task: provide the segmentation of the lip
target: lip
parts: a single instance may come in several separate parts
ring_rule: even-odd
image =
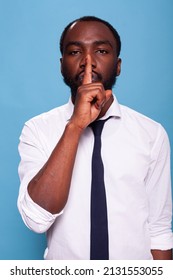
[[[96,82],[100,81],[99,76],[100,75],[96,72],[92,71],[92,82]],[[82,81],[84,77],[84,71],[82,71],[77,75],[77,79],[80,81]]]

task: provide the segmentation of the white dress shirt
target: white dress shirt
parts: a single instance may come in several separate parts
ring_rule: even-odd
[[[129,108],[118,104],[114,95],[114,101],[106,114],[102,119],[112,116],[105,124],[102,134],[102,156],[104,164],[104,173],[106,190],[108,213],[109,241],[109,251],[110,259],[152,259],[151,249],[167,250],[172,248],[173,240],[171,228],[172,212],[172,207],[170,173],[170,155],[169,142],[166,132],[160,124]],[[39,233],[47,232],[47,247],[44,258],[65,260],[76,259],[89,259],[90,255],[90,203],[91,181],[91,161],[94,138],[91,128],[87,127],[81,137],[78,148],[73,171],[69,196],[67,203],[61,213],[53,215],[32,201],[27,191],[27,186],[30,181],[46,162],[62,134],[67,123],[73,113],[73,105],[70,99],[67,104],[35,117],[28,121],[24,127],[20,139],[19,149],[21,160],[19,167],[19,174],[21,182],[18,201],[18,208],[26,225],[32,230]]]

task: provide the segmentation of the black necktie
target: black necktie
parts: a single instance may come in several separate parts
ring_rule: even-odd
[[[104,179],[104,169],[102,160],[101,155],[101,135],[104,124],[107,119],[103,120],[96,121],[90,124],[93,131],[95,137],[94,141],[94,145],[92,159],[92,172],[91,195],[91,236],[90,259],[92,260],[109,260],[108,237],[108,231],[107,212],[106,197]]]

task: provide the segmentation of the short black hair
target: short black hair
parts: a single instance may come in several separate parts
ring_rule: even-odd
[[[117,43],[117,56],[121,55],[120,54],[121,48],[121,40],[119,35],[116,29],[108,22],[100,18],[93,16],[84,16],[79,18],[75,20],[74,20],[67,25],[61,35],[60,40],[60,50],[62,55],[63,53],[63,46],[65,37],[68,30],[71,26],[73,23],[78,22],[91,21],[95,21],[100,22],[104,24],[109,28],[113,35]]]

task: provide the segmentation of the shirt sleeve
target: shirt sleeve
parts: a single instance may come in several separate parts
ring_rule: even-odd
[[[151,161],[149,175],[147,179],[147,192],[149,204],[149,220],[148,218],[151,241],[151,249],[167,250],[173,248],[173,238],[171,226],[172,220],[172,200],[171,187],[170,164],[170,146],[168,137],[163,127],[160,126],[155,143],[152,149],[151,157]]]
[[[19,148],[19,152],[21,159],[18,170],[20,179],[20,186],[18,200],[17,202],[19,211],[25,224],[27,225],[27,227],[36,232],[41,233],[47,231],[54,222],[57,216],[59,216],[62,212],[58,214],[52,214],[47,211],[35,203],[31,198],[28,193],[27,187],[30,181],[37,173],[42,167],[45,163],[47,161],[48,157],[45,152],[41,145],[39,140],[39,136],[36,128],[32,122],[30,122],[25,124],[20,137]]]

